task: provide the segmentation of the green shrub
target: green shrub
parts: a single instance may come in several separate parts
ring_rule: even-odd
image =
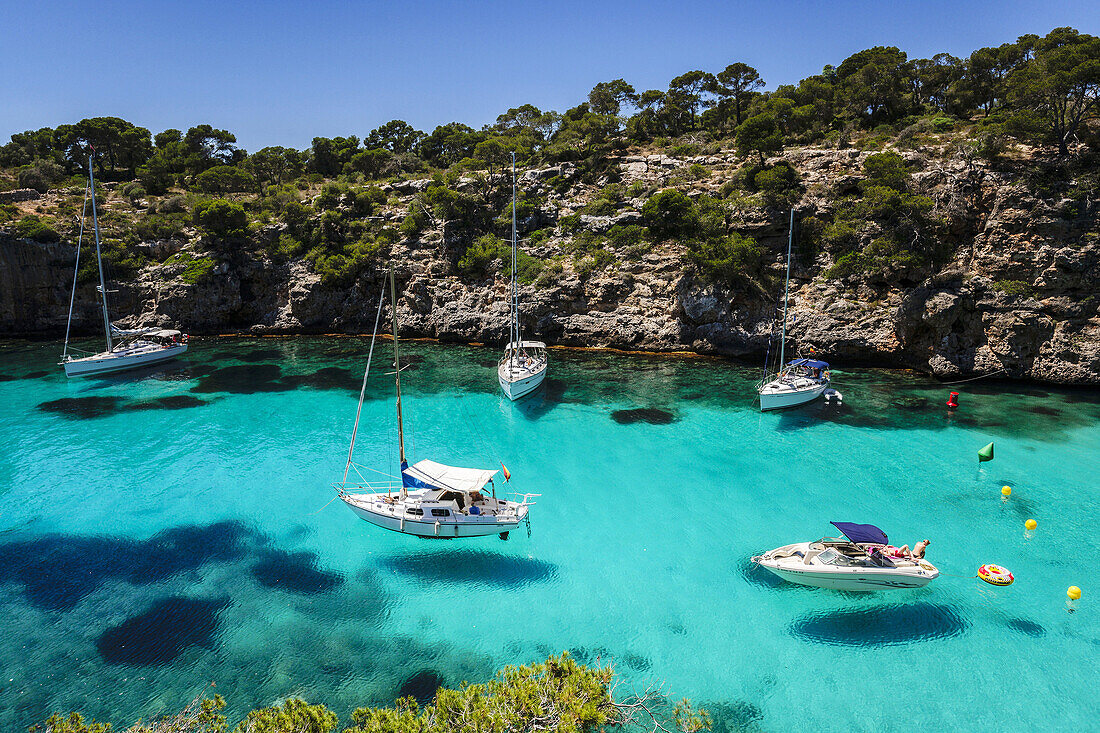
[[[120,188],[120,193],[133,203],[145,197],[147,194],[145,189],[140,182],[128,182]]]
[[[1033,297],[1035,292],[1034,287],[1025,281],[1019,280],[999,280],[992,283],[993,289],[1008,295],[1027,297]]]
[[[617,213],[618,207],[616,203],[604,197],[600,197],[590,203],[583,208],[582,212],[589,215],[598,216],[612,216]]]
[[[42,243],[60,242],[60,236],[54,228],[34,215],[26,215],[15,224],[14,235],[19,238],[30,239]]]
[[[206,234],[219,239],[230,239],[243,237],[248,234],[248,215],[240,204],[221,199],[214,199],[198,203],[193,209],[192,220],[195,225]]]
[[[954,128],[956,122],[950,118],[941,116],[931,119],[931,125],[933,130],[938,133],[946,132]]]
[[[651,196],[642,207],[642,217],[654,235],[660,238],[667,238],[679,236],[687,236],[693,233],[697,226],[695,207],[690,199],[680,191],[673,189],[666,189]]]
[[[181,238],[182,232],[187,223],[185,215],[181,214],[168,215],[162,214],[148,214],[135,221],[131,230],[137,239],[144,241]]]
[[[372,238],[368,236],[351,242],[340,244],[326,242],[314,247],[306,255],[306,259],[311,263],[325,285],[332,287],[346,286],[355,280],[387,244],[386,239]]]
[[[592,273],[603,269],[615,263],[616,259],[614,255],[606,250],[601,248],[597,248],[588,251],[588,253],[579,256],[574,259],[574,269],[579,276],[584,278]]]
[[[61,181],[64,177],[64,172],[59,164],[46,160],[39,160],[20,169],[17,175],[18,184],[20,188],[32,188],[41,193],[46,193],[49,189],[51,184]]]
[[[185,260],[183,257],[186,253],[180,253],[181,261],[187,263],[187,267],[180,273],[179,278],[185,282],[191,284],[195,284],[204,279],[211,274],[216,264],[215,259],[208,257],[193,257],[187,256]]]
[[[763,194],[764,199],[768,206],[775,208],[789,208],[798,200],[800,193],[800,187],[797,172],[791,167],[785,163],[779,163],[774,166],[755,173],[753,180],[757,190]]]
[[[897,191],[907,190],[909,181],[909,172],[907,164],[900,154],[894,151],[888,151],[881,153],[869,155],[862,164],[866,179],[860,186],[884,186]]]
[[[691,165],[688,169],[687,173],[688,177],[697,180],[703,180],[709,178],[711,174],[711,171],[703,165],[697,163]]]
[[[763,247],[750,237],[744,237],[736,232],[724,237],[711,238],[690,243],[687,252],[688,260],[697,267],[706,280],[726,285],[732,285],[742,278],[752,278],[759,275],[765,251]]]
[[[337,715],[323,705],[311,705],[300,699],[290,698],[275,706],[254,710],[234,729],[234,733],[331,733],[336,729],[338,722]]]
[[[579,214],[572,214],[560,217],[558,223],[563,233],[569,233],[576,232],[580,227],[581,223]]]
[[[546,261],[529,255],[522,250],[517,250],[517,280],[523,284],[530,284],[534,282],[541,273]],[[506,277],[511,277],[510,251],[506,248],[501,251],[500,256],[506,259],[506,265],[503,272]]]
[[[864,256],[859,252],[849,252],[839,257],[833,265],[825,271],[825,276],[831,278],[841,279],[850,277],[865,270]]]
[[[432,222],[428,214],[418,201],[414,201],[409,208],[409,213],[402,222],[400,226],[401,233],[408,237],[410,237],[423,230]]]
[[[161,214],[181,213],[186,211],[186,200],[184,196],[180,195],[173,195],[165,198],[158,203],[156,209]]]
[[[479,278],[485,275],[490,264],[501,257],[506,249],[504,243],[498,238],[491,234],[486,234],[469,244],[458,263],[457,268],[463,275],[473,278]]]
[[[544,261],[543,268],[535,280],[534,285],[539,288],[545,288],[556,284],[559,275],[563,272],[564,268],[560,260],[554,259]]]
[[[346,191],[346,188],[336,183],[331,183],[324,186],[315,201],[315,205],[320,211],[332,210],[338,207]]]
[[[615,699],[617,675],[612,667],[588,667],[577,663],[567,652],[537,664],[505,667],[485,683],[463,684],[457,689],[441,687],[422,709],[413,696],[398,699],[392,707],[355,709],[346,723],[343,733],[461,733],[513,731],[556,731],[570,733],[609,730],[657,730],[697,733],[713,727],[707,711],[693,708],[686,699],[674,704],[660,689]],[[322,705],[311,705],[293,697],[271,707],[253,711],[233,729],[233,733],[333,733],[339,724],[335,714]],[[212,700],[196,700],[182,712],[126,729],[132,733],[225,733],[228,723],[221,711],[226,703],[219,695]],[[31,733],[109,733],[110,725],[85,722],[77,712],[64,717],[55,713],[44,724],[31,727]]]
[[[196,189],[205,193],[218,194],[237,192],[254,191],[257,187],[256,181],[250,172],[241,169],[235,166],[219,165],[205,170],[196,177],[195,182]]]
[[[637,225],[617,225],[612,227],[607,234],[608,241],[617,248],[630,248],[642,242],[649,233],[645,227]]]
[[[109,274],[112,279],[125,280],[135,276],[148,261],[141,252],[131,245],[117,239],[102,239],[101,246],[101,253],[104,265],[104,272]],[[81,264],[78,274],[78,281],[82,283],[98,282],[98,265],[94,257],[82,257]]]

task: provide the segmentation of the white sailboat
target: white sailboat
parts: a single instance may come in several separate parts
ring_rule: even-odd
[[[60,363],[64,369],[67,377],[74,377],[115,372],[163,362],[174,358],[186,352],[188,337],[176,330],[166,330],[158,328],[125,330],[119,329],[109,321],[106,289],[101,255],[94,183],[93,160],[89,154],[89,183],[86,192],[78,242],[73,284],[63,352]],[[69,343],[73,310],[79,270],[80,253],[89,197],[91,204],[98,266],[99,282],[97,289],[101,296],[103,321],[107,349],[99,353],[73,357]]]
[[[370,482],[348,482],[348,472],[353,468],[359,473],[352,459],[384,295],[380,300],[354,428],[342,481],[334,485],[340,499],[361,519],[385,529],[423,537],[448,539],[497,535],[507,540],[509,531],[524,523],[529,527],[528,511],[536,494],[524,494],[519,501],[497,499],[494,481],[497,470],[447,466],[430,460],[422,460],[410,466],[406,460],[402,412],[400,351],[397,337],[396,294],[392,267],[389,276],[392,309],[400,481]],[[506,480],[511,477],[502,464]]]
[[[512,212],[511,285],[509,342],[498,365],[498,379],[502,390],[509,399],[514,401],[534,391],[545,379],[548,366],[548,355],[545,343],[537,341],[523,341],[520,334],[517,262],[516,183],[515,152],[512,156],[513,189]]]
[[[794,210],[792,208],[790,217],[781,337],[779,363],[779,371],[775,374],[766,376],[757,386],[762,411],[791,407],[807,403],[822,395],[830,386],[829,364],[823,361],[799,358],[785,364],[785,334],[787,318],[791,255],[793,236]]]

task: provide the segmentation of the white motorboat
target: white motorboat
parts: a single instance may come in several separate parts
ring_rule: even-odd
[[[938,569],[922,557],[897,556],[897,548],[889,547],[886,534],[873,525],[838,522],[831,522],[844,534],[843,538],[826,537],[813,542],[796,543],[777,548],[753,557],[752,561],[783,579],[794,583],[837,590],[856,591],[869,591],[925,587],[940,574]]]
[[[829,363],[817,360],[800,358],[789,362],[786,366],[775,378],[759,387],[760,406],[762,411],[791,407],[807,403],[822,395],[829,388],[830,382]]]
[[[515,156],[513,152],[512,161],[513,184],[510,319],[509,342],[505,349],[504,355],[498,364],[498,380],[502,390],[509,399],[514,401],[534,391],[544,381],[548,368],[548,355],[545,343],[537,341],[523,341],[520,334],[519,303],[517,272],[518,243],[516,217],[516,183]]]
[[[794,212],[792,208],[790,216],[783,309],[778,368],[777,373],[766,375],[757,385],[761,411],[765,411],[793,407],[812,401],[822,395],[830,386],[829,365],[822,361],[800,358],[785,364],[785,346],[791,257],[794,227]],[[765,373],[768,367],[766,363]]]
[[[401,369],[396,312],[396,292],[392,268],[389,274],[393,319],[394,353],[400,480],[383,482],[348,482],[349,469],[359,470],[352,460],[375,340],[372,339],[347,461],[342,481],[333,485],[340,499],[360,518],[382,528],[423,537],[448,539],[497,535],[507,540],[509,531],[524,523],[529,528],[528,511],[536,494],[525,494],[517,500],[497,499],[494,479],[498,470],[447,466],[430,460],[422,460],[409,467],[405,454],[400,375]],[[376,314],[375,336],[376,338],[384,294]],[[510,475],[502,463],[505,480],[510,480]]]
[[[60,363],[67,377],[76,377],[115,372],[159,363],[173,359],[186,352],[188,337],[176,330],[163,330],[155,328],[120,329],[109,321],[107,296],[100,245],[94,183],[93,158],[89,155],[89,179],[79,233],[72,291],[63,352]],[[83,232],[89,199],[92,211],[99,279],[98,291],[101,295],[103,323],[106,342],[106,351],[82,356],[73,356],[69,343],[75,294],[77,288]]]

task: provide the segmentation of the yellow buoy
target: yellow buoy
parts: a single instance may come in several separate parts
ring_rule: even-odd
[[[1004,497],[1008,497],[1011,495],[1012,491],[1011,487],[1007,485],[1002,487],[1001,492]]]
[[[1081,595],[1081,589],[1076,586],[1070,586],[1067,591],[1067,597],[1071,600],[1076,600],[1080,599]]]
[[[1030,531],[1036,529],[1037,525],[1036,520],[1032,519],[1028,519],[1025,523],[1025,528]]]

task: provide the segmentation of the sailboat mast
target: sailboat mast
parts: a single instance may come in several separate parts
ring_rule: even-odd
[[[517,190],[515,160],[515,151],[511,152],[512,164],[513,189],[512,210],[512,247],[511,270],[511,319],[510,336],[514,345],[511,350],[510,361],[510,367],[514,360],[515,352],[519,348],[520,336],[517,283],[517,218],[516,214]]]
[[[111,336],[104,276],[100,245],[100,237],[98,225],[94,184],[93,161],[93,155],[89,154],[89,184],[91,191],[91,197],[95,238],[101,295],[106,342],[108,353],[114,349]]]
[[[391,299],[392,335],[393,334],[396,390],[396,406],[399,442],[399,457],[403,469],[406,462],[403,435],[403,429],[401,395],[400,374],[401,370],[399,352],[396,306],[397,306],[394,272],[391,263],[389,272]]]
[[[76,261],[74,267],[74,276],[66,328],[65,343],[64,343],[62,359],[66,359],[70,334],[72,315],[75,302],[75,292],[77,287],[79,272],[80,255],[82,246],[82,239],[86,217],[89,192],[89,188],[86,188],[82,212],[76,257]]]
[[[789,232],[786,269],[786,276],[784,292],[783,320],[781,334],[781,345],[779,365],[777,371],[781,371],[785,362],[785,335],[787,319],[789,284],[790,270],[793,235],[793,227],[794,209],[792,208],[790,214]]]

